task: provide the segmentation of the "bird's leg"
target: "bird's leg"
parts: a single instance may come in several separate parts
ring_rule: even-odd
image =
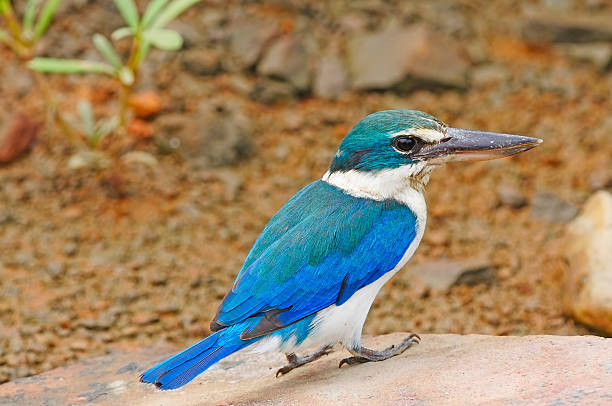
[[[321,348],[317,351],[311,354],[303,356],[298,356],[294,353],[288,354],[285,355],[289,364],[279,369],[276,374],[276,377],[286,374],[295,368],[299,367],[316,360],[325,355],[329,354],[333,345],[328,345]]]
[[[420,341],[420,337],[416,334],[412,333],[398,345],[392,345],[384,350],[378,351],[362,347],[355,349],[349,349],[353,357],[346,358],[340,361],[339,368],[340,368],[345,364],[352,365],[369,362],[378,361],[382,361],[400,354],[410,347],[414,344],[418,344]]]

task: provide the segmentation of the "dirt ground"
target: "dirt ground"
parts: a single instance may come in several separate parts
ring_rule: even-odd
[[[442,258],[457,259],[484,257],[495,267],[495,279],[487,284],[453,286],[445,291],[429,291],[402,271],[382,289],[366,322],[365,333],[374,334],[402,331],[425,333],[477,333],[499,335],[555,334],[568,335],[592,333],[561,313],[561,283],[566,266],[563,255],[564,216],[557,216],[558,204],[579,208],[595,190],[612,187],[610,164],[612,153],[612,75],[561,55],[550,45],[531,46],[522,39],[519,28],[527,12],[512,2],[465,1],[452,15],[461,17],[458,23],[474,29],[455,33],[473,54],[484,54],[489,64],[504,68],[489,79],[472,80],[468,90],[416,91],[409,93],[348,91],[335,101],[322,100],[306,92],[273,104],[265,104],[244,95],[235,83],[252,84],[258,80],[256,72],[220,72],[200,77],[183,71],[177,55],[155,56],[143,88],[159,82],[155,89],[164,101],[165,111],[151,122],[157,129],[164,116],[175,113],[190,121],[198,104],[236,106],[252,121],[252,155],[221,167],[195,165],[187,153],[160,154],[159,140],[112,139],[104,147],[114,155],[130,150],[150,151],[160,162],[151,168],[116,159],[108,170],[69,170],[66,163],[76,147],[46,126],[29,154],[0,168],[0,383],[104,353],[116,346],[131,348],[166,343],[184,347],[209,333],[208,324],[264,224],[297,189],[324,174],[340,141],[353,124],[370,112],[390,108],[411,108],[426,111],[453,126],[521,134],[545,139],[537,149],[509,159],[466,164],[458,163],[436,169],[426,190],[429,217],[424,240],[407,268]],[[86,56],[87,37],[95,31],[110,32],[118,23],[111,2],[79,2],[63,11],[50,31],[87,32],[84,37],[69,36],[61,49],[44,49],[55,56],[73,52]],[[19,63],[0,47],[3,114],[40,111],[40,102]],[[303,2],[265,4],[209,1],[186,15],[180,23],[197,30],[206,12],[232,16],[240,10],[277,16],[284,21],[305,18],[319,31],[318,18],[301,16]],[[50,77],[47,85],[57,93],[61,108],[72,110],[78,96],[91,98],[100,112],[112,111],[112,83],[89,77]],[[434,10],[423,9],[416,17],[444,32],[451,30]],[[373,2],[383,7],[372,24],[391,18],[398,2]],[[526,204],[508,204],[507,192],[524,200]],[[587,11],[587,6],[577,0],[570,10]],[[94,21],[84,28],[84,16],[89,14]],[[483,73],[475,61],[470,71]],[[610,6],[601,1],[603,11],[610,12]]]

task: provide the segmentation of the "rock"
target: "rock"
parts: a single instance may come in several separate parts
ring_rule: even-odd
[[[5,115],[0,116],[0,164],[11,162],[27,150],[33,142],[39,129],[39,124],[31,119],[25,114],[16,114],[9,118]]]
[[[502,204],[514,208],[521,208],[527,204],[527,200],[525,196],[520,189],[508,183],[501,183],[496,190],[498,198]]]
[[[202,49],[198,48],[196,49],[191,49],[181,53],[181,62],[186,71],[199,75],[212,75],[219,72],[221,56],[217,50],[204,48]]]
[[[568,261],[568,267],[564,282],[563,299],[564,311],[579,321],[604,332],[612,335],[612,194],[605,191],[598,191],[586,203],[581,214],[568,225],[568,231],[566,237],[565,253]]]
[[[304,91],[308,89],[311,79],[311,74],[309,62],[309,57],[306,46],[302,38],[298,38],[295,36],[283,36],[274,42],[265,53],[261,61],[257,66],[257,72],[262,75],[285,80],[290,83],[299,91]]]
[[[491,283],[496,280],[495,271],[490,262],[483,258],[474,258],[465,260],[440,260],[428,262],[421,265],[410,268],[410,272],[411,278],[417,278],[431,289],[444,291],[450,288],[451,286],[464,284],[469,285],[474,285],[480,283]]]
[[[552,193],[539,191],[536,194],[532,200],[531,205],[531,218],[539,220],[545,220],[550,222],[563,223],[569,222],[571,220],[577,215],[578,209],[570,203],[561,199]]]
[[[473,68],[470,72],[470,83],[476,86],[483,87],[491,85],[496,85],[496,86],[509,80],[511,76],[507,68],[496,64],[486,64]]]
[[[254,127],[248,116],[236,107],[221,105],[215,107],[206,102],[200,106],[192,120],[184,119],[179,131],[172,131],[172,127],[168,129],[162,129],[162,131],[170,131],[180,139],[180,149],[196,167],[214,167],[238,164],[243,159],[249,157],[254,151],[254,146],[252,138]],[[178,124],[171,121],[172,126]]]
[[[306,404],[351,405],[442,404],[601,404],[612,396],[612,339],[589,336],[547,336],[501,337],[474,335],[422,335],[422,342],[398,356],[385,361],[338,368],[339,361],[350,354],[338,347],[330,355],[275,379],[274,372],[286,362],[282,354],[238,352],[223,360],[179,390],[162,391],[138,381],[139,374],[174,352],[167,348],[138,348],[127,350],[116,350],[103,357],[83,361],[72,366],[59,368],[40,375],[9,382],[0,386],[0,404],[78,404],[181,405],[255,404],[278,405]],[[377,348],[383,348],[404,338],[405,332],[365,339],[365,344]]]
[[[579,43],[612,41],[612,16],[608,14],[602,13],[595,15],[581,15],[566,13],[563,15],[555,15],[545,14],[535,15],[526,20],[522,28],[522,33],[524,38],[529,41],[536,42],[556,42]]]
[[[258,81],[250,95],[250,98],[261,103],[268,104],[273,104],[280,101],[289,100],[294,97],[296,92],[293,86],[289,83],[265,78],[265,79]]]
[[[337,98],[345,92],[347,87],[347,76],[345,68],[340,58],[333,55],[321,57],[315,75],[313,90],[315,95],[319,97],[332,100]]]
[[[140,118],[147,118],[159,113],[162,110],[163,106],[162,100],[158,93],[153,91],[144,91],[131,95],[129,101],[130,106],[133,110],[136,116]]]
[[[261,56],[265,47],[276,34],[278,25],[276,21],[257,18],[249,18],[247,19],[242,19],[236,22],[231,32],[230,43],[230,51],[233,56],[232,63],[239,69],[247,69],[255,65]]]
[[[146,121],[139,119],[134,119],[128,124],[127,129],[128,134],[133,137],[137,139],[148,139],[154,136],[154,128],[152,124]]]
[[[353,87],[357,89],[385,89],[392,88],[405,91],[418,87],[439,87],[466,88],[469,63],[462,48],[452,39],[444,37],[422,24],[415,24],[406,28],[390,27],[379,32],[357,35],[349,41],[348,50]]]
[[[556,51],[572,59],[582,62],[589,63],[602,72],[609,70],[612,64],[612,43],[591,43],[589,44],[560,44],[555,46]]]

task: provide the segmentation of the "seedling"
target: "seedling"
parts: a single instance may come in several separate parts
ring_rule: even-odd
[[[132,38],[131,52],[124,63],[110,41],[102,34],[94,34],[92,42],[104,61],[94,61],[75,59],[62,59],[41,57],[33,59],[29,64],[30,68],[40,72],[66,74],[83,74],[88,73],[108,75],[116,79],[121,88],[119,119],[119,124],[125,128],[129,98],[138,76],[140,66],[153,46],[162,50],[175,51],[182,47],[183,39],[179,33],[173,30],[165,28],[168,24],[189,8],[202,0],[151,0],[141,17],[133,0],[113,0],[127,26],[118,29],[111,34],[111,39],[115,41],[125,38]]]
[[[97,149],[104,138],[114,131],[118,124],[117,119],[116,118],[104,119],[98,119],[96,120],[92,106],[88,101],[82,100],[77,105],[78,117],[70,117],[69,120],[73,128],[77,129],[82,135],[91,149]]]
[[[14,51],[17,56],[24,60],[30,59],[33,54],[34,47],[45,33],[50,24],[61,1],[62,0],[26,0],[24,12],[21,20],[18,19],[14,9],[10,0],[0,0],[0,16],[6,25],[6,29],[0,29],[0,42],[6,45]]]

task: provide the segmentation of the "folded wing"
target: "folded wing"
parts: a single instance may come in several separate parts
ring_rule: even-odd
[[[252,249],[232,288],[225,297],[211,326],[214,331],[253,318],[253,323],[242,332],[242,339],[248,339],[264,335],[294,323],[333,304],[342,304],[363,286],[367,285],[395,267],[416,236],[416,217],[409,208],[394,200],[378,201],[353,197],[321,180],[307,186],[297,194],[273,217]]]

